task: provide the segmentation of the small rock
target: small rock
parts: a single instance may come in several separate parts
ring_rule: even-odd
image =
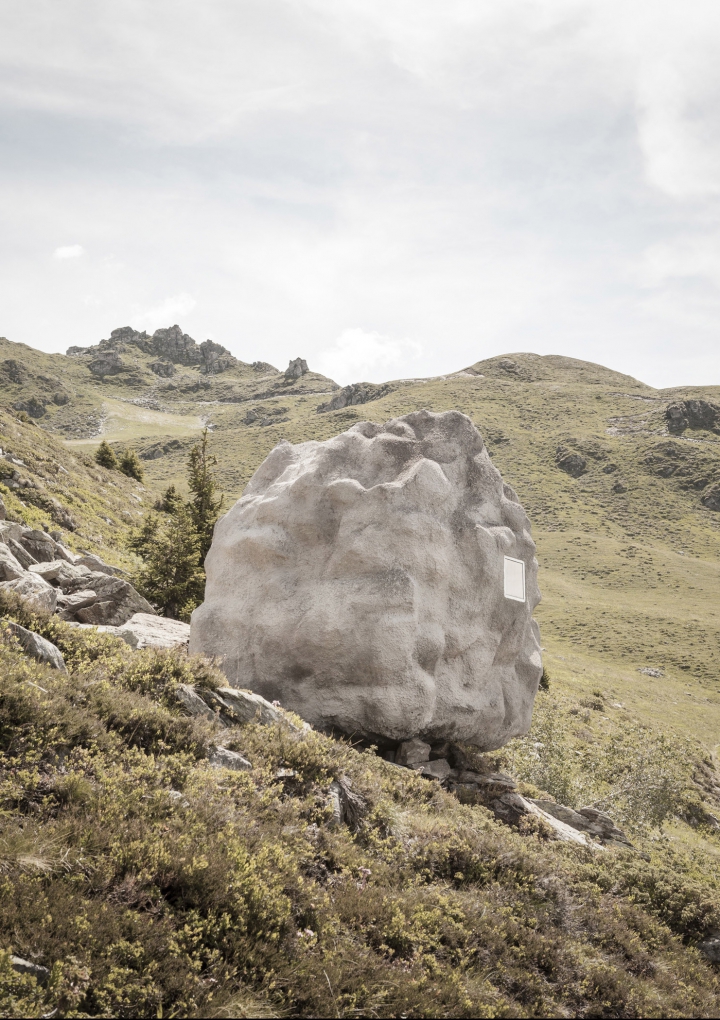
[[[397,749],[395,759],[396,764],[408,767],[430,761],[431,746],[418,738],[414,738],[410,740],[402,742]]]
[[[184,644],[189,641],[190,625],[183,622],[145,613],[135,613],[129,621],[117,628],[117,634],[133,648],[140,649],[148,647],[161,648],[169,648]]]
[[[14,536],[9,535],[4,540],[7,546],[24,569],[27,570],[32,565],[36,564],[37,561]]]
[[[51,612],[56,609],[57,595],[56,589],[41,577],[30,573],[26,573],[17,579],[0,583],[0,589],[15,591],[19,595],[27,600],[33,608]]]
[[[92,571],[103,573],[111,576],[115,576],[119,573],[118,569],[107,564],[94,554],[87,553],[75,559],[75,563],[80,566],[88,567]]]
[[[298,730],[297,726],[291,722],[283,711],[275,707],[259,695],[252,692],[229,687],[223,687],[214,692],[208,692],[208,697],[217,699],[220,708],[224,715],[229,715],[233,722],[245,723],[256,722],[264,724],[282,723],[294,730]]]
[[[11,955],[11,964],[14,970],[20,973],[35,977],[39,984],[45,984],[49,978],[50,970],[46,967],[36,964],[14,955]]]
[[[0,544],[0,580],[5,581],[15,580],[24,574],[23,568],[6,544]]]
[[[211,721],[216,721],[216,714],[207,706],[205,702],[196,692],[192,687],[180,683],[175,689],[175,697],[191,716],[205,718]]]
[[[638,668],[638,672],[645,675],[652,677],[659,678],[665,676],[662,670],[656,668],[646,667],[642,668]]]
[[[331,784],[328,796],[328,804],[332,809],[333,815],[331,824],[339,825],[345,823],[352,829],[356,829],[360,821],[366,812],[368,805],[364,797],[352,790],[352,782],[347,776],[342,776]]]
[[[39,661],[47,664],[58,670],[65,671],[66,669],[63,656],[59,649],[51,642],[36,633],[25,628],[14,622],[9,622],[5,626],[19,642],[24,652]]]
[[[56,554],[55,550],[56,544],[52,538],[44,532],[32,529],[23,529],[23,533],[20,541],[23,546],[35,559],[38,563],[43,562],[50,562],[56,559]]]
[[[556,455],[556,463],[559,468],[575,478],[579,477],[587,471],[587,461],[580,454],[570,451],[563,447],[558,447]]]
[[[238,753],[219,745],[208,757],[209,763],[215,767],[221,767],[239,771],[245,771],[253,769],[251,763]]]
[[[6,543],[9,538],[19,541],[22,535],[22,525],[8,521],[3,517],[0,521],[0,542]]]
[[[437,759],[423,764],[417,768],[422,776],[442,781],[448,778],[452,771],[450,765],[446,759]]]

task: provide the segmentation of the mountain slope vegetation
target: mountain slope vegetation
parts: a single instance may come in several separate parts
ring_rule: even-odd
[[[494,460],[529,512],[538,549],[543,601],[538,609],[549,688],[538,696],[532,732],[491,757],[491,765],[516,775],[526,793],[574,806],[598,804],[623,825],[636,849],[587,850],[553,841],[540,824],[516,830],[362,749],[316,734],[299,735],[281,725],[223,730],[218,723],[187,720],[172,694],[177,683],[219,684],[209,667],[168,653],[137,653],[6,602],[3,616],[39,630],[63,648],[70,672],[63,676],[30,662],[6,639],[0,726],[6,757],[2,827],[4,1009],[38,1016],[55,1009],[75,1015],[716,1016],[719,989],[713,966],[697,949],[720,933],[720,784],[715,755],[720,727],[720,515],[712,496],[720,481],[719,386],[659,390],[608,369],[567,358],[517,354],[482,361],[448,377],[345,388],[307,372],[296,377],[246,364],[208,372],[187,345],[171,375],[159,376],[149,365],[168,356],[127,342],[119,357],[136,368],[96,377],[87,366],[114,345],[83,355],[44,355],[8,342],[2,355],[25,366],[2,387],[0,488],[9,516],[37,527],[64,527],[51,515],[70,514],[67,542],[129,569],[128,534],[170,483],[184,491],[188,453],[207,424],[219,485],[231,502],[275,443],[325,439],[364,419],[382,421],[418,408],[463,410],[478,425]],[[334,824],[328,798],[329,784],[345,775],[368,806],[355,827]],[[143,484],[95,464],[93,454],[104,437],[116,451],[135,445],[144,469]],[[212,748],[220,742],[246,756],[253,771],[237,774],[211,766]],[[12,969],[11,952],[50,969],[44,983]],[[24,411],[34,392],[45,413]],[[60,383],[69,402],[51,403]],[[66,429],[70,407],[79,425]]]

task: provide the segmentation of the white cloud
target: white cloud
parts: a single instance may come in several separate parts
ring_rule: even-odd
[[[53,257],[57,259],[67,259],[78,258],[85,254],[83,246],[75,244],[77,245],[63,246],[59,247],[54,250]]]
[[[141,312],[133,314],[132,318],[134,326],[152,331],[158,328],[165,327],[172,325],[190,314],[196,306],[197,302],[192,296],[186,293],[181,293],[165,299],[158,304]]]
[[[344,385],[360,381],[380,382],[388,379],[398,367],[419,358],[422,353],[421,345],[412,341],[384,336],[376,331],[366,331],[360,328],[347,328],[339,335],[332,346],[321,351],[317,358],[317,370]]]

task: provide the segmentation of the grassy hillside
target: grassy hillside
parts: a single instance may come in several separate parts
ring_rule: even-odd
[[[45,877],[22,864],[6,865],[22,892],[13,919],[38,898],[33,923],[11,920],[4,944],[49,962],[62,958],[60,930],[37,919],[58,899],[92,927],[64,949],[111,989],[77,1007],[120,1015],[265,1015],[585,1015],[590,1016],[715,1015],[718,1003],[716,979],[691,947],[719,929],[720,783],[714,754],[720,739],[720,512],[702,502],[720,481],[720,434],[711,427],[669,433],[666,407],[681,400],[720,401],[720,386],[659,391],[611,370],[566,358],[516,354],[481,362],[447,378],[394,381],[379,400],[318,414],[335,384],[311,373],[293,381],[266,366],[234,365],[217,374],[182,365],[170,379],[156,376],[141,349],[135,367],[101,380],[91,375],[87,356],[46,356],[8,344],[3,357],[23,361],[34,376],[0,383],[7,406],[28,400],[41,375],[61,381],[72,400],[50,406],[32,425],[0,411],[0,445],[26,464],[16,469],[38,486],[15,491],[0,483],[10,516],[52,527],[53,498],[74,518],[68,541],[120,565],[130,562],[125,546],[128,529],[170,481],[183,486],[187,454],[204,423],[210,424],[221,484],[232,501],[276,442],[329,438],[361,419],[380,421],[418,408],[459,409],[474,419],[506,480],[516,489],[534,524],[543,601],[538,610],[550,690],[538,697],[532,733],[498,753],[493,763],[524,780],[529,796],[543,793],[573,807],[598,802],[624,825],[642,856],[615,850],[592,854],[548,841],[540,830],[517,833],[375,758],[318,736],[296,745],[278,733],[249,727],[231,744],[254,760],[253,779],[210,772],[205,760],[212,735],[172,737],[181,721],[162,683],[128,688],[129,660],[96,667],[93,649],[77,650],[77,668],[67,680],[9,664],[6,683],[23,710],[3,730],[13,748],[23,718],[55,717],[70,719],[87,684],[96,684],[84,725],[110,735],[99,750],[71,730],[40,731],[47,747],[77,747],[70,765],[55,766],[44,752],[13,767],[27,788],[50,791],[6,800],[13,819],[37,816],[37,837],[68,848],[93,846],[99,830],[110,832],[102,883],[74,866]],[[341,772],[351,777],[373,806],[360,833],[328,829],[322,790]],[[98,467],[89,458],[102,436],[118,448],[131,441],[143,457],[144,486]],[[119,775],[124,797],[148,783],[150,802],[131,808],[129,828],[110,807]],[[61,802],[52,791],[66,781],[61,767],[88,779],[93,796]],[[159,843],[188,831],[182,868],[163,864]],[[181,818],[162,806],[168,789],[183,791],[189,806]],[[271,779],[277,768],[292,768],[300,778],[291,791]],[[119,917],[99,933],[91,903]],[[270,853],[260,879],[242,855]],[[54,1007],[48,992],[37,993],[38,1013]],[[226,889],[240,890],[220,922]],[[252,913],[265,897],[280,914]],[[96,959],[89,943],[107,946]]]
[[[116,638],[80,632],[1,596],[1,611],[58,643],[70,668],[66,675],[27,660],[8,636],[0,644],[0,1013],[5,1016],[486,1017],[546,1016],[639,1017],[717,1016],[719,978],[695,947],[720,927],[720,892],[710,846],[651,835],[660,801],[641,790],[631,806],[637,850],[589,848],[549,841],[549,830],[536,821],[513,831],[480,806],[463,805],[436,784],[337,740],[281,724],[232,726],[182,717],[174,693],[179,682],[213,690],[222,680],[207,664],[172,652],[134,652]],[[700,798],[687,787],[692,763],[681,743],[662,745],[638,727],[608,720],[625,755],[589,762],[596,785],[624,767],[644,767],[644,781],[664,775],[666,792],[702,827]],[[555,758],[544,762],[544,780],[576,789],[581,770],[560,760],[565,715],[597,730],[603,712],[541,693],[538,713],[545,738],[554,726]],[[349,782],[359,805],[351,825],[335,823],[328,796],[332,780]],[[210,757],[218,743],[245,755],[253,769],[239,772],[213,766]],[[506,750],[519,774],[531,771],[532,745]],[[13,954],[45,970],[22,974],[11,965]]]

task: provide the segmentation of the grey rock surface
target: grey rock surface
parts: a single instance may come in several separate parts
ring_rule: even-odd
[[[238,771],[248,771],[252,769],[252,764],[240,754],[222,746],[218,746],[208,757],[209,763],[213,766],[227,768]]]
[[[151,605],[125,580],[98,572],[92,572],[82,575],[64,587],[65,594],[73,594],[78,591],[92,589],[96,595],[96,602],[77,611],[76,619],[80,622],[101,626],[120,626],[128,621],[137,613],[156,615]]]
[[[291,380],[300,378],[309,371],[308,365],[306,360],[299,358],[290,361],[288,367],[285,371],[285,378]]]
[[[207,561],[206,601],[192,616],[190,651],[219,657],[232,686],[249,687],[270,701],[277,700],[315,726],[387,741],[456,739],[490,750],[527,731],[541,671],[539,633],[531,613],[539,601],[535,548],[525,512],[492,463],[477,428],[461,413],[419,411],[380,425],[365,422],[326,442],[280,443],[257,470],[237,504],[218,523]],[[504,596],[505,556],[523,562],[526,599],[516,601]]]
[[[55,611],[57,599],[57,592],[55,588],[41,577],[27,572],[21,577],[13,580],[0,583],[0,588],[13,591],[25,599],[35,608],[51,612]]]
[[[24,572],[23,568],[6,544],[0,544],[0,581],[10,581],[22,576]]]
[[[22,536],[20,541],[25,550],[32,555],[37,562],[49,562],[55,560],[56,556],[55,549],[56,544],[50,536],[42,531],[27,528],[23,530]]]
[[[205,702],[194,689],[188,685],[178,684],[174,692],[177,700],[187,712],[190,716],[205,718],[210,721],[216,721],[216,715],[214,711],[207,706]]]
[[[32,976],[41,984],[45,984],[50,976],[50,970],[46,967],[34,963],[18,956],[12,955],[10,959],[11,965],[16,972]]]
[[[66,669],[63,656],[57,646],[33,631],[29,630],[14,622],[9,622],[5,626],[18,641],[26,654],[41,662],[45,663],[56,669],[64,671]]]
[[[415,738],[410,740],[402,742],[398,747],[395,756],[395,762],[399,765],[410,766],[429,761],[431,748],[429,744],[419,739]]]
[[[148,613],[135,613],[126,623],[117,628],[118,636],[122,637],[131,647],[138,649],[149,647],[160,648],[169,648],[185,644],[189,641],[190,628],[189,624]]]

